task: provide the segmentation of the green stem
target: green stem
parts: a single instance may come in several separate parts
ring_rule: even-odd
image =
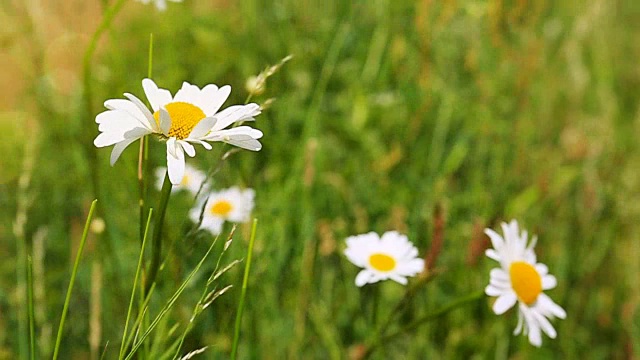
[[[372,294],[371,315],[371,323],[374,328],[376,325],[378,320],[377,315],[379,302],[380,292],[380,286],[379,288],[380,283],[376,283],[378,284],[372,284]]]
[[[162,228],[168,202],[171,192],[172,187],[167,171],[162,186],[160,203],[158,208],[159,210],[159,214],[154,225],[152,243],[152,261],[150,267],[149,274],[146,280],[146,282],[144,294],[147,294],[150,288],[153,284],[157,275],[158,269],[160,265],[162,245]]]
[[[231,359],[235,360],[237,356],[238,345],[240,334],[241,323],[245,300],[247,291],[247,287],[249,274],[252,258],[252,252],[255,240],[256,234],[257,224],[258,220],[254,218],[252,226],[251,236],[248,249],[247,260],[245,267],[240,299],[239,300],[237,313],[236,317],[235,326],[234,336],[232,348]]]
[[[58,357],[60,344],[61,342],[65,319],[67,314],[73,288],[80,260],[86,241],[90,225],[97,203],[97,199],[92,202],[86,222],[80,244],[73,267],[71,277],[64,304],[60,322],[53,356],[53,360],[56,360]]]

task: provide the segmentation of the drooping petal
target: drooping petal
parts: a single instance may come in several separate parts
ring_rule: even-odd
[[[509,309],[515,305],[517,300],[515,293],[509,292],[498,297],[493,305],[493,311],[498,315],[505,313]]]
[[[189,157],[194,157],[195,155],[195,150],[193,146],[189,143],[185,141],[181,140],[178,140],[177,143],[182,147]]]
[[[556,338],[557,334],[555,330],[552,325],[545,316],[536,311],[531,312],[536,321],[539,325],[544,333],[548,336],[553,339]]]
[[[115,145],[112,151],[110,158],[110,165],[113,166],[120,156],[123,151],[127,147],[132,143],[138,139],[134,138],[130,139],[124,140],[116,144]]]
[[[371,280],[373,274],[368,270],[366,269],[362,269],[357,275],[355,279],[355,282],[356,286],[361,287],[363,286]]]
[[[188,138],[184,141],[187,141],[191,143],[198,144],[202,145],[206,150],[211,150],[212,148],[212,146],[208,143],[204,141],[195,139],[190,139]]]
[[[395,281],[403,285],[407,285],[408,283],[407,277],[406,279],[405,277],[395,274],[390,274],[389,277],[390,279]]]
[[[183,148],[177,143],[175,138],[170,138],[167,142],[167,162],[168,172],[171,183],[175,185],[180,183],[183,179],[185,167],[185,162]]]

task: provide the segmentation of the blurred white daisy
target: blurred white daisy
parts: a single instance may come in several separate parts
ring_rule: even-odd
[[[205,200],[204,210],[202,220],[201,227],[209,231],[214,235],[219,235],[222,231],[222,227],[225,221],[237,223],[243,223],[250,220],[251,211],[253,210],[255,193],[253,189],[241,189],[237,187],[232,187],[227,189],[210,193]],[[195,206],[190,212],[190,217],[193,222],[198,223],[203,207],[202,201],[200,204]]]
[[[148,4],[151,2],[153,2],[158,10],[161,11],[165,11],[167,7],[167,1],[168,0],[138,0],[136,1],[140,2],[144,4]],[[182,0],[169,0],[168,1],[177,2],[182,2]]]
[[[356,277],[355,284],[360,287],[368,283],[374,283],[383,280],[391,279],[405,286],[408,282],[406,277],[414,276],[424,270],[424,260],[418,257],[418,250],[405,236],[395,231],[385,232],[380,238],[376,232],[347,237],[346,241],[347,247],[344,253],[351,262],[357,266],[363,268]]]
[[[182,180],[179,184],[172,186],[172,192],[176,192],[182,190],[186,190],[193,195],[197,194],[202,184],[206,178],[206,174],[194,167],[188,164],[185,164],[185,171]],[[161,190],[163,183],[167,169],[166,167],[160,167],[155,170],[156,183],[156,187]]]
[[[485,229],[485,233],[490,237],[493,247],[485,252],[488,257],[500,263],[500,268],[493,268],[490,273],[490,283],[485,289],[486,295],[498,297],[493,305],[493,311],[499,316],[518,303],[518,324],[513,335],[523,333],[528,336],[529,342],[533,345],[539,347],[542,343],[541,330],[551,338],[555,338],[557,334],[549,319],[566,317],[566,312],[558,305],[553,302],[543,291],[555,288],[557,283],[556,278],[548,273],[547,266],[536,261],[536,255],[533,249],[536,242],[535,236],[527,246],[528,236],[526,231],[519,232],[518,223],[513,219],[509,224],[501,223],[504,237],[490,229]]]
[[[97,115],[96,120],[100,133],[94,141],[95,146],[100,147],[115,145],[111,155],[111,166],[115,163],[124,149],[133,142],[147,134],[157,134],[162,140],[166,140],[168,173],[172,184],[177,185],[182,181],[185,169],[185,153],[191,157],[195,156],[195,149],[191,143],[199,144],[209,151],[212,147],[208,142],[221,141],[250,150],[257,151],[262,148],[258,139],[262,137],[262,132],[247,126],[241,126],[229,129],[224,129],[237,122],[250,121],[261,112],[260,107],[255,103],[231,106],[219,112],[221,106],[229,96],[231,89],[228,85],[220,88],[212,84],[208,85],[201,89],[184,81],[182,88],[173,97],[168,90],[158,88],[151,79],[143,79],[142,84],[147,98],[152,107],[153,113],[135,96],[127,93],[123,94],[127,99],[114,99],[105,101],[105,106],[108,110]]]

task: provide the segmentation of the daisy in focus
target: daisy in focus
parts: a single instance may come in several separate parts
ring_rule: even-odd
[[[200,189],[201,186],[206,179],[206,174],[194,167],[188,164],[185,164],[185,169],[183,177],[181,182],[173,186],[171,190],[173,192],[184,190],[188,191],[191,195],[196,195]],[[166,172],[168,168],[160,167],[155,170],[156,184],[157,189],[160,190],[162,187]]]
[[[237,187],[232,187],[227,189],[210,193],[205,200],[204,211],[202,202],[191,210],[189,216],[194,223],[199,223],[202,212],[202,219],[201,228],[206,229],[214,235],[218,235],[222,232],[222,228],[225,221],[237,223],[243,223],[250,220],[251,211],[253,210],[255,193],[253,189],[241,189]]]
[[[368,283],[375,283],[382,280],[391,279],[403,285],[408,284],[407,277],[415,276],[424,270],[424,260],[418,257],[418,250],[405,236],[395,231],[384,232],[381,238],[376,232],[347,237],[346,241],[347,247],[344,252],[347,258],[356,266],[363,268],[356,277],[355,282],[356,286],[361,287]]]
[[[262,137],[262,132],[247,126],[240,126],[229,129],[225,129],[234,123],[252,120],[262,112],[256,103],[230,106],[219,112],[218,111],[230,94],[231,87],[227,85],[220,88],[212,84],[206,86],[201,89],[184,81],[182,88],[173,97],[168,90],[159,88],[151,79],[143,79],[142,85],[147,98],[152,107],[153,113],[136,97],[128,93],[123,94],[128,99],[114,99],[105,101],[105,106],[108,110],[97,115],[96,119],[100,133],[93,142],[96,147],[115,145],[111,154],[111,166],[115,163],[125,148],[135,141],[148,134],[157,134],[161,140],[166,141],[166,151],[168,174],[172,184],[177,185],[182,182],[185,171],[185,153],[191,157],[195,156],[195,147],[191,144],[199,144],[209,151],[212,147],[208,142],[219,141],[253,151],[259,151],[262,146],[257,139]]]
[[[136,0],[144,4],[148,4],[151,2],[153,2],[158,10],[161,11],[165,11],[167,7],[167,1],[167,0]],[[169,1],[176,2],[182,2],[182,0],[168,0]]]
[[[508,224],[502,222],[503,237],[491,229],[485,229],[485,233],[490,237],[493,247],[485,252],[488,257],[500,263],[500,267],[492,269],[490,273],[490,283],[485,289],[486,295],[498,297],[493,305],[493,311],[499,315],[504,313],[515,305],[518,304],[518,323],[513,335],[521,334],[528,335],[529,343],[540,348],[542,342],[541,330],[551,338],[555,338],[557,334],[549,319],[566,317],[566,312],[542,291],[555,288],[557,283],[556,278],[548,273],[548,269],[546,265],[537,262],[535,253],[533,249],[536,242],[535,236],[528,245],[528,235],[525,230],[520,233],[517,221],[513,220]]]

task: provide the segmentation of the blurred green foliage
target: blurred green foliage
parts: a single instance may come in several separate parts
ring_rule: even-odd
[[[232,85],[228,106],[246,100],[245,80],[291,53],[295,57],[267,82],[266,92],[251,101],[277,100],[254,123],[264,134],[262,151],[235,153],[212,179],[215,187],[239,185],[255,188],[259,226],[240,345],[240,359],[348,358],[372,332],[367,310],[371,305],[371,293],[352,284],[358,270],[342,256],[343,238],[357,233],[397,229],[406,234],[426,254],[432,239],[434,207],[442,205],[446,215],[445,242],[437,264],[441,274],[415,298],[402,322],[435,311],[455,299],[485,287],[493,263],[482,255],[488,241],[481,230],[515,218],[538,238],[538,259],[548,265],[560,284],[548,294],[568,311],[568,319],[555,321],[558,339],[545,339],[541,350],[511,334],[517,322],[514,310],[499,318],[490,311],[490,299],[456,310],[384,346],[373,358],[624,359],[640,357],[640,163],[638,95],[640,91],[640,5],[630,1],[370,1],[184,1],[162,13],[134,2],[127,4],[101,45],[92,76],[94,110],[84,111],[81,89],[63,95],[47,82],[46,66],[24,92],[37,99],[38,147],[30,193],[34,200],[28,214],[27,239],[46,228],[43,282],[46,293],[38,326],[57,326],[70,266],[89,203],[97,194],[108,230],[87,249],[72,301],[63,348],[70,358],[86,358],[89,353],[90,300],[96,265],[102,269],[100,350],[106,346],[108,359],[117,353],[138,253],[137,146],[132,145],[112,169],[108,164],[109,149],[99,149],[97,161],[92,160],[87,144],[98,132],[94,120],[102,101],[130,92],[142,98],[141,78],[146,77],[149,33],[154,35],[153,79],[175,93],[183,80],[201,86],[211,83]],[[0,248],[4,253],[0,299],[0,341],[3,356],[14,357],[20,345],[16,327],[15,241],[12,234],[22,139],[2,114],[3,154],[12,154],[1,170],[15,175],[2,177]],[[170,295],[212,240],[206,234],[184,238],[191,226],[186,215],[193,200],[180,193],[171,199],[165,228],[170,260],[161,276],[158,300]],[[206,311],[185,343],[185,351],[210,344],[205,357],[226,358],[230,349],[242,271],[238,266],[223,277],[223,284],[235,285]],[[403,286],[387,282],[380,286],[379,316],[384,318],[403,293]],[[187,323],[203,277],[181,301],[168,326]],[[239,228],[226,260],[246,257],[248,225]],[[222,147],[206,152],[201,147],[192,162],[205,170],[219,165]],[[151,167],[164,165],[163,147],[155,142],[150,147]],[[158,191],[151,191],[151,206],[156,206]],[[97,190],[90,179],[99,178]]]

